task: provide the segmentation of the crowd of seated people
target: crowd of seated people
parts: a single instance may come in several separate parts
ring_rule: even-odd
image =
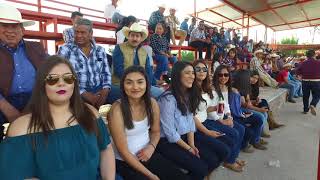
[[[235,172],[243,172],[248,162],[238,158],[240,151],[252,153],[256,150],[266,150],[268,143],[264,138],[271,138],[270,131],[285,126],[276,121],[267,101],[259,98],[259,84],[260,80],[286,88],[293,83],[294,88],[290,91],[289,102],[296,96],[301,96],[301,84],[298,76],[294,76],[288,61],[281,67],[276,67],[278,72],[274,72],[271,64],[271,71],[265,71],[263,63],[276,63],[278,57],[263,44],[259,44],[250,63],[251,69],[238,69],[235,65],[242,61],[237,51],[242,43],[244,48],[251,46],[237,38],[231,38],[230,33],[238,34],[228,28],[229,35],[224,35],[224,30],[219,31],[221,36],[215,41],[206,38],[202,24],[191,32],[191,44],[196,41],[209,45],[226,41],[239,43],[226,52],[219,46],[208,50],[215,49],[212,66],[214,71],[208,71],[212,67],[203,59],[196,60],[193,64],[181,61],[175,62],[172,69],[170,86],[166,90],[159,86],[162,82],[153,71],[150,57],[141,43],[148,38],[148,30],[132,20],[120,30],[126,40],[115,46],[110,67],[105,49],[93,40],[92,21],[81,17],[73,24],[74,39],[60,47],[56,55],[49,57],[39,43],[23,40],[23,28],[35,22],[22,20],[18,18],[7,21],[0,17],[0,57],[6,61],[0,66],[0,123],[11,122],[6,135],[1,125],[0,150],[0,174],[5,179],[27,179],[31,178],[46,179],[152,179],[202,180],[221,165]],[[168,48],[169,44],[165,38],[161,40],[164,28],[162,22],[156,22],[155,33],[151,37],[151,47],[158,50],[157,55],[172,58]],[[107,125],[97,111],[103,104],[113,104],[106,118]],[[21,14],[15,7],[0,7],[1,12]],[[266,56],[270,55],[270,60],[262,61]],[[273,72],[276,77],[278,83],[271,77]],[[161,47],[155,47],[153,41],[157,42]]]

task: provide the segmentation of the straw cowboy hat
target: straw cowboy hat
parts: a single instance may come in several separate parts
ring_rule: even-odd
[[[34,25],[35,23],[36,22],[32,21],[23,20],[20,12],[14,7],[9,5],[3,4],[1,4],[0,7],[0,23],[15,24],[22,24],[24,28],[25,27]]]
[[[254,53],[254,57],[255,56],[259,53],[263,53],[262,54],[265,52],[261,49],[258,50],[257,49]]]
[[[122,30],[124,35],[128,40],[129,34],[130,32],[134,32],[141,33],[142,35],[142,41],[143,41],[147,38],[148,34],[148,31],[140,25],[137,23],[133,23],[130,28],[126,27],[125,26]]]

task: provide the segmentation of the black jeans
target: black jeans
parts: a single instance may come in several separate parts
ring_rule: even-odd
[[[309,105],[312,105],[313,105],[315,108],[318,103],[320,99],[320,81],[302,81],[302,86],[303,98],[304,112],[308,112],[309,110]],[[310,104],[309,103],[310,93],[312,93],[312,99]]]
[[[196,48],[199,54],[199,59],[203,59],[202,52],[205,47],[206,49],[206,55],[205,59],[210,59],[211,57],[211,44],[209,43],[204,42],[200,41],[192,41],[190,44],[190,46]]]
[[[154,174],[157,175],[160,179],[169,180],[192,180],[187,176],[189,175],[185,174],[177,167],[170,161],[166,159],[160,154],[156,152],[155,151],[149,160],[149,161],[141,163]],[[149,180],[146,176],[130,167],[126,162],[120,160],[116,160],[116,167],[117,173],[121,175],[121,177],[125,180]]]
[[[191,177],[192,180],[203,180],[205,176],[207,176],[211,171],[219,166],[222,160],[218,157],[218,154],[213,150],[217,147],[213,143],[206,141],[209,139],[203,139],[203,141],[198,141],[200,139],[195,137],[195,146],[199,149],[200,158],[197,157],[181,147],[177,144],[168,142],[166,138],[161,138],[157,148],[162,155],[176,164],[180,167],[188,171],[188,173]],[[187,142],[187,134],[181,135],[181,139]],[[221,158],[225,158],[225,156],[221,157]],[[227,152],[222,152],[225,153]]]

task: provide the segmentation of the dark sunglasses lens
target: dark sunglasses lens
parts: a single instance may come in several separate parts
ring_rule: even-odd
[[[207,72],[207,68],[206,67],[200,68],[202,67],[195,67],[195,71],[198,72],[202,72],[200,71]]]
[[[222,73],[217,75],[220,77],[229,77],[229,73]]]
[[[55,77],[49,76],[46,78],[46,83],[49,85],[53,85],[57,83],[59,81],[59,77]]]
[[[75,79],[73,75],[67,75],[63,77],[64,82],[68,84],[73,84]]]

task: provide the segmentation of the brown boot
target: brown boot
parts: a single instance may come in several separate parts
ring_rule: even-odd
[[[272,111],[268,111],[268,119],[269,129],[272,130],[276,129],[277,128],[283,127],[285,125],[277,123],[274,118]]]

